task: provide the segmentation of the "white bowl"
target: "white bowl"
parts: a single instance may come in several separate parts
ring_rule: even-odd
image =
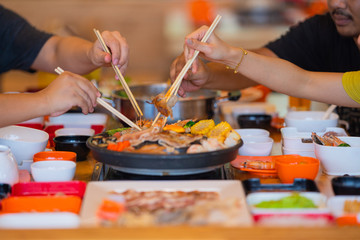
[[[312,133],[313,132],[300,132],[294,127],[283,127],[285,128],[281,128],[282,142],[282,144],[284,148],[297,150],[304,151],[314,151],[315,148],[311,137]],[[343,128],[333,127],[329,127],[323,132],[317,132],[317,134],[321,136],[325,134],[327,132],[335,132],[340,136],[348,136]]]
[[[33,179],[37,182],[50,182],[67,181],[71,181],[75,175],[76,163],[72,161],[66,161],[59,160],[55,161],[42,161],[36,162],[31,165],[31,172]]]
[[[350,145],[352,147],[340,147],[326,146],[315,144],[315,152],[316,158],[318,158],[323,166],[323,170],[326,174],[331,175],[343,175],[347,174],[352,175],[360,175],[360,162],[359,158],[360,154],[360,137],[338,137],[342,140]]]
[[[248,156],[266,156],[270,155],[274,141],[271,137],[259,136],[244,136],[243,138],[242,136],[243,144],[239,149],[239,155]]]
[[[93,136],[95,132],[95,130],[90,128],[62,128],[55,131],[55,136]]]
[[[321,118],[326,113],[323,111],[292,111],[287,113],[285,117],[285,123],[286,127],[296,127],[298,131],[303,132],[323,132],[325,131],[327,127],[336,127],[338,123],[339,116],[335,113],[331,113],[329,119],[322,120]]]
[[[49,137],[48,133],[44,131],[26,127],[16,126],[10,126],[6,127],[0,128],[0,144],[9,146],[12,152],[13,153],[18,164],[21,164],[23,160],[27,160],[32,159],[34,154],[38,152],[44,151],[47,145]]]
[[[289,155],[296,154],[301,156],[310,157],[316,158],[314,150],[306,150],[294,149],[282,147],[282,151],[283,155]]]
[[[80,128],[78,127],[87,128],[91,128],[92,125],[106,125],[107,119],[108,119],[108,115],[107,114],[99,113],[93,113],[86,115],[85,115],[81,113],[67,113],[56,117],[51,117],[50,116],[49,121],[46,125],[62,125],[66,128]]]
[[[235,129],[236,132],[240,134],[241,137],[250,136],[260,136],[269,137],[269,131],[265,130],[266,129],[254,128],[246,128],[242,129]]]

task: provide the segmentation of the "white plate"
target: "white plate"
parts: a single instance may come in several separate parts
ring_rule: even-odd
[[[324,214],[330,212],[326,205],[326,197],[320,193],[312,192],[300,192],[299,195],[303,196],[312,200],[313,202],[319,208],[305,209],[297,209],[285,208],[281,209],[277,208],[258,208],[254,206],[259,203],[264,201],[277,200],[291,195],[291,192],[258,192],[256,193],[251,193],[247,195],[247,202],[249,206],[252,213],[255,214]]]
[[[81,225],[86,227],[91,226],[96,226],[98,221],[96,216],[96,212],[98,209],[104,198],[108,197],[110,191],[121,192],[131,189],[138,191],[152,191],[156,190],[169,191],[192,191],[196,190],[201,191],[208,191],[218,192],[221,199],[232,197],[235,198],[239,198],[241,206],[240,210],[241,220],[241,226],[250,226],[254,223],[246,205],[245,196],[242,186],[239,181],[233,180],[203,180],[196,180],[194,181],[118,181],[92,182],[88,183],[85,194],[80,214]]]

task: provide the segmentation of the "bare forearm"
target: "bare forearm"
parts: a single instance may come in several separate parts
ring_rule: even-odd
[[[260,84],[264,85],[274,90],[291,96],[304,98],[334,104],[349,106],[357,106],[359,105],[348,96],[342,86],[342,73],[330,73],[312,72],[306,71],[287,61],[281,59],[264,56],[251,52],[249,52],[244,58],[238,69],[239,72],[245,76],[252,79]],[[235,67],[243,53],[240,49],[235,49],[225,64]]]
[[[245,76],[240,74],[234,74],[233,70],[228,69],[227,70],[225,65],[218,63],[217,63],[212,62],[207,64],[209,68],[210,74],[209,79],[203,87],[203,88],[230,91],[236,90],[254,86],[258,84],[252,80],[251,80]]]
[[[35,69],[49,72],[53,72],[55,68],[59,66],[66,70],[76,73],[80,74],[84,74],[89,72],[97,68],[91,61],[89,57],[89,52],[91,48],[92,43],[82,39],[75,37],[62,37],[54,36],[47,41],[40,52],[34,63],[32,67]]]
[[[15,124],[34,118],[50,114],[49,110],[47,108],[46,104],[46,100],[42,98],[41,94],[35,93],[25,93],[21,94],[0,94],[0,112],[1,116],[0,121],[0,128],[8,125]]]

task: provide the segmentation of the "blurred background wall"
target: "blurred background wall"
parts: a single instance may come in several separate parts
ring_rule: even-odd
[[[173,59],[180,54],[182,50],[184,37],[198,26],[210,23],[217,13],[223,16],[220,24],[216,31],[224,40],[231,44],[249,49],[263,46],[267,42],[276,38],[286,31],[290,25],[294,24],[315,13],[323,11],[326,7],[325,0],[214,0],[210,1],[202,0],[60,0],[0,0],[0,4],[17,12],[38,28],[60,35],[75,35],[92,41],[96,38],[92,29],[96,28],[100,30],[118,30],[126,38],[130,48],[130,62],[126,76],[131,79],[131,85],[141,84],[145,82],[159,82],[166,81],[169,76],[169,68]],[[27,73],[16,71],[12,71],[1,76],[1,91],[23,91],[44,87],[53,76],[41,73]],[[112,68],[104,69],[91,76],[103,83],[104,88],[111,89],[117,87]]]

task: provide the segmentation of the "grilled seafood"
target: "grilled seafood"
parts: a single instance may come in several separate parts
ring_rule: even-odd
[[[350,147],[350,145],[346,143],[334,135],[330,133],[324,134],[322,137],[313,132],[312,134],[312,138],[315,143],[326,146],[346,147]]]
[[[154,105],[161,114],[167,117],[169,116],[173,117],[172,110],[172,108],[176,103],[178,99],[177,96],[171,96],[167,101],[167,97],[162,93],[153,98],[151,103],[154,104]]]
[[[235,131],[231,127],[227,122],[222,122],[216,125],[213,120],[202,120],[196,123],[191,120],[185,120],[172,124],[161,127],[162,121],[158,121],[155,126],[151,126],[151,121],[141,120],[142,130],[140,131],[130,128],[119,128],[119,133],[112,130],[107,132],[113,135],[108,137],[99,136],[95,136],[92,141],[92,143],[100,147],[106,147],[111,150],[117,151],[118,148],[119,151],[143,153],[166,154],[176,154],[180,152],[192,153],[196,153],[214,151],[231,147],[239,143],[240,139],[240,135]],[[114,145],[115,142],[123,146],[122,142],[129,142],[131,146],[115,148],[108,148]]]

